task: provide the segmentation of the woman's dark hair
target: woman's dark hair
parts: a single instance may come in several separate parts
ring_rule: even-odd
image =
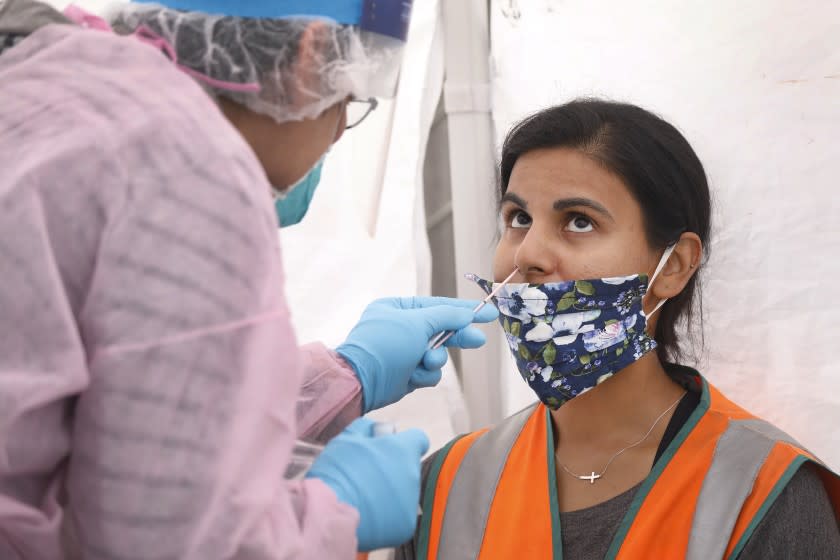
[[[506,192],[514,165],[520,156],[538,149],[563,147],[578,150],[622,180],[642,208],[647,238],[651,247],[663,249],[678,240],[683,232],[693,232],[699,236],[707,252],[709,247],[711,200],[706,174],[698,157],[683,135],[673,126],[654,114],[634,105],[595,99],[580,99],[559,106],[548,108],[528,117],[513,127],[503,145],[500,167],[500,197]],[[662,362],[679,360],[683,355],[676,330],[681,320],[688,325],[696,308],[698,312],[699,331],[702,339],[702,304],[698,274],[695,274],[681,293],[667,302],[660,311],[655,337],[659,345],[658,354]]]

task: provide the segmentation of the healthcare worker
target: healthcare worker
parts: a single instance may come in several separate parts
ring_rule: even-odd
[[[345,342],[334,351],[317,344],[297,348],[286,303],[276,228],[303,218],[326,153],[348,126],[348,104],[394,91],[411,6],[405,1],[166,0],[164,6],[140,3],[116,5],[106,22],[75,8],[62,13],[34,0],[0,0],[0,420],[0,559],[62,559],[353,558],[357,551],[399,544],[413,533],[419,493],[420,459],[429,444],[420,430],[374,438],[371,423],[357,416],[396,401],[415,388],[437,384],[446,351],[426,351],[436,332],[455,330],[451,343],[466,348],[481,346],[485,338],[470,323],[495,319],[494,308],[473,316],[473,302],[425,298],[381,300],[370,305]],[[294,441],[316,437],[328,444],[303,481],[284,480]]]

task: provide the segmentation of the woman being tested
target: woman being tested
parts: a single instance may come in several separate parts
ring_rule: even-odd
[[[593,100],[582,100],[540,111],[514,127],[504,143],[501,161],[500,211],[503,230],[496,250],[494,276],[497,283],[518,268],[518,274],[495,297],[502,326],[519,372],[541,401],[488,430],[469,434],[449,444],[424,465],[423,514],[414,542],[400,550],[399,558],[436,559],[693,559],[840,559],[840,479],[787,435],[731,402],[695,370],[678,364],[682,348],[677,326],[682,321],[694,328],[699,269],[709,244],[710,194],[703,166],[683,136],[667,122],[636,106]],[[489,292],[494,283],[477,278],[480,287]]]
[[[373,302],[336,352],[317,344],[298,348],[292,331],[277,240],[277,224],[290,225],[304,217],[327,150],[358,118],[348,119],[348,104],[395,90],[410,1],[164,0],[164,6],[141,3],[116,5],[109,24],[74,7],[63,14],[32,0],[0,0],[0,270],[0,559],[350,559],[359,551],[401,544],[415,531],[421,459],[429,443],[420,430],[375,437],[370,421],[352,419],[438,381],[446,350],[426,351],[435,332],[457,331],[450,343],[466,348],[481,346],[484,338],[470,323],[496,319],[493,307],[473,317],[474,302],[416,297]],[[294,443],[299,437],[329,442],[303,481],[284,480]]]

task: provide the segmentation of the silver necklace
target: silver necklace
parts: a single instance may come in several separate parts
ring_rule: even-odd
[[[592,471],[590,475],[580,475],[575,473],[570,470],[562,463],[558,462],[563,469],[570,475],[584,481],[589,481],[591,485],[597,480],[601,478],[612,463],[616,458],[626,451],[639,445],[647,439],[661,419],[677,405],[687,393],[683,393],[676,401],[660,414],[643,437],[634,443],[620,450],[611,457],[602,470],[598,473]]]

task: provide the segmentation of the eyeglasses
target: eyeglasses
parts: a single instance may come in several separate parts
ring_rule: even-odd
[[[347,120],[346,131],[357,126],[369,116],[369,114],[377,108],[378,102],[376,98],[371,98],[363,100],[352,99],[347,102]]]

